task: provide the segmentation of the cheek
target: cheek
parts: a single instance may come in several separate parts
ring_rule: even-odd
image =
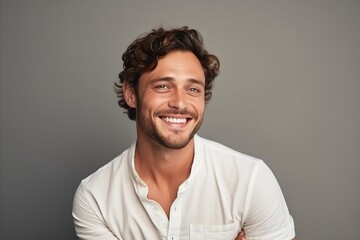
[[[205,110],[206,105],[205,104],[205,100],[203,99],[197,99],[197,100],[193,102],[194,109],[197,109],[197,111],[202,112],[206,111]]]
[[[166,98],[162,98],[158,96],[152,96],[148,95],[142,99],[140,104],[142,109],[150,112],[152,111],[156,111],[156,109],[161,108],[165,106],[167,106],[167,100]]]

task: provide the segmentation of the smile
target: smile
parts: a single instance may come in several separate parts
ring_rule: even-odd
[[[189,120],[186,118],[181,118],[165,117],[160,118],[166,122],[176,124],[182,124],[187,122]]]

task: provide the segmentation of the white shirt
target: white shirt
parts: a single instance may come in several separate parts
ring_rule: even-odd
[[[75,195],[73,207],[73,215],[76,232],[80,239],[107,239],[111,240],[120,239],[148,239],[152,240],[161,239],[175,240],[196,239],[206,239],[233,240],[241,230],[245,230],[247,240],[289,240],[295,237],[294,223],[289,213],[279,185],[271,171],[263,161],[237,152],[220,144],[207,140],[195,135],[195,153],[189,178],[179,186],[177,197],[171,206],[169,220],[159,204],[147,198],[148,188],[139,176],[134,166],[135,143],[128,149],[116,158],[82,181]]]

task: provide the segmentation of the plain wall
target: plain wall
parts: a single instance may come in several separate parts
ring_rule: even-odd
[[[239,151],[263,159],[274,172],[282,188],[295,224],[298,239],[317,240],[358,239],[360,234],[360,49],[360,1],[305,0],[301,1],[168,1],[64,0],[60,1],[38,0],[1,0],[1,240],[20,239],[76,239],[73,228],[71,213],[73,194],[81,180],[122,152],[135,140],[135,126],[117,105],[113,84],[122,68],[121,54],[138,35],[158,26],[177,27],[188,25],[202,32],[208,50],[218,55],[221,61],[221,74],[216,80],[213,98],[207,108],[206,118],[199,135],[218,141]]]

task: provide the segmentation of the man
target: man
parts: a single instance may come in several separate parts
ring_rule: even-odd
[[[295,237],[293,220],[288,211],[283,195],[275,178],[263,161],[237,152],[217,143],[202,138],[196,134],[203,120],[206,102],[211,98],[212,83],[219,71],[219,59],[205,50],[201,36],[195,29],[183,28],[166,30],[159,28],[133,42],[123,55],[123,70],[119,75],[121,81],[114,86],[121,106],[126,109],[129,118],[136,121],[137,141],[119,156],[82,181],[75,195],[73,209],[73,215],[76,232],[80,239],[182,239],[221,239],[225,240],[244,239],[244,230],[247,239],[268,239],[289,240]]]

